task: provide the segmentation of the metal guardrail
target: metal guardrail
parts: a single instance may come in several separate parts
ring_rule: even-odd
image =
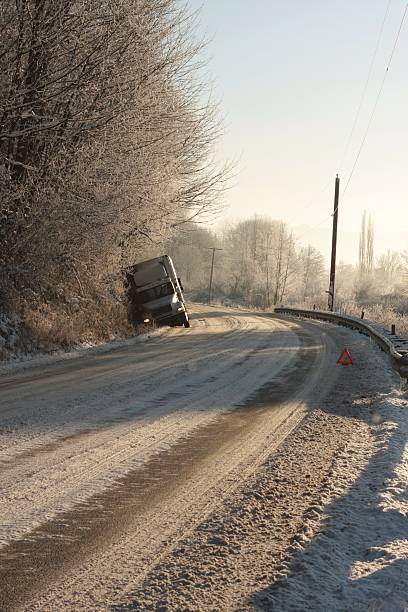
[[[280,307],[274,309],[275,313],[280,314],[285,314],[307,318],[311,318],[326,321],[347,327],[358,331],[372,338],[380,347],[384,351],[388,353],[395,361],[397,365],[404,366],[408,366],[408,341],[393,335],[377,325],[359,318],[348,315],[339,315],[341,314],[326,311],[297,309]]]

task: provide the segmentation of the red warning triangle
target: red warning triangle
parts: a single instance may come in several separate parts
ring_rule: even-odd
[[[353,361],[349,352],[346,347],[344,348],[338,360],[337,359],[337,364],[343,365],[345,366],[352,365]]]

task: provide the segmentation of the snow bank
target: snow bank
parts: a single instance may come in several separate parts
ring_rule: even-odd
[[[408,396],[405,390],[396,390],[378,398],[371,411],[371,420],[357,428],[359,432],[337,459],[330,485],[325,492],[315,537],[305,544],[292,560],[286,582],[274,594],[274,602],[281,610],[358,610],[405,611],[408,607]]]
[[[6,355],[11,352],[15,349],[18,338],[20,334],[20,330],[22,323],[21,319],[16,315],[12,316],[8,316],[4,314],[0,314],[0,351],[3,351]]]
[[[106,353],[139,343],[143,343],[153,338],[162,336],[169,332],[169,328],[165,327],[159,328],[152,330],[147,333],[134,336],[126,340],[114,340],[110,342],[99,344],[82,344],[74,347],[68,350],[61,350],[51,353],[18,353],[14,352],[14,347],[18,337],[21,320],[16,317],[16,322],[10,332],[8,343],[4,346],[10,350],[6,353],[7,360],[0,364],[0,376],[20,372],[35,367],[52,365],[63,361],[75,359],[86,356]],[[3,338],[1,323],[4,318],[0,320],[0,351],[2,348],[2,336]],[[3,324],[5,329],[7,324]]]

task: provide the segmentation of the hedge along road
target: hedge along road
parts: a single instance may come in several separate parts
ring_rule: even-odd
[[[103,609],[120,605],[163,557],[251,476],[304,416],[306,409],[317,405],[334,383],[340,369],[334,366],[343,331],[325,325],[287,321],[243,311],[195,308],[191,330],[174,329],[145,343],[128,343],[108,353],[87,356],[0,379],[1,424],[0,439],[1,492],[0,609]]]

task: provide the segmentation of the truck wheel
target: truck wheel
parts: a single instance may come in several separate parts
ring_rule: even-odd
[[[138,323],[136,316],[135,310],[131,302],[129,302],[127,306],[127,314],[128,322],[135,328]]]
[[[128,302],[126,306],[127,314],[127,319],[130,324],[132,324],[132,307],[130,302]]]
[[[127,312],[128,322],[136,329],[137,326],[143,323],[142,319],[140,318],[140,314],[139,312],[130,301],[127,306]]]

